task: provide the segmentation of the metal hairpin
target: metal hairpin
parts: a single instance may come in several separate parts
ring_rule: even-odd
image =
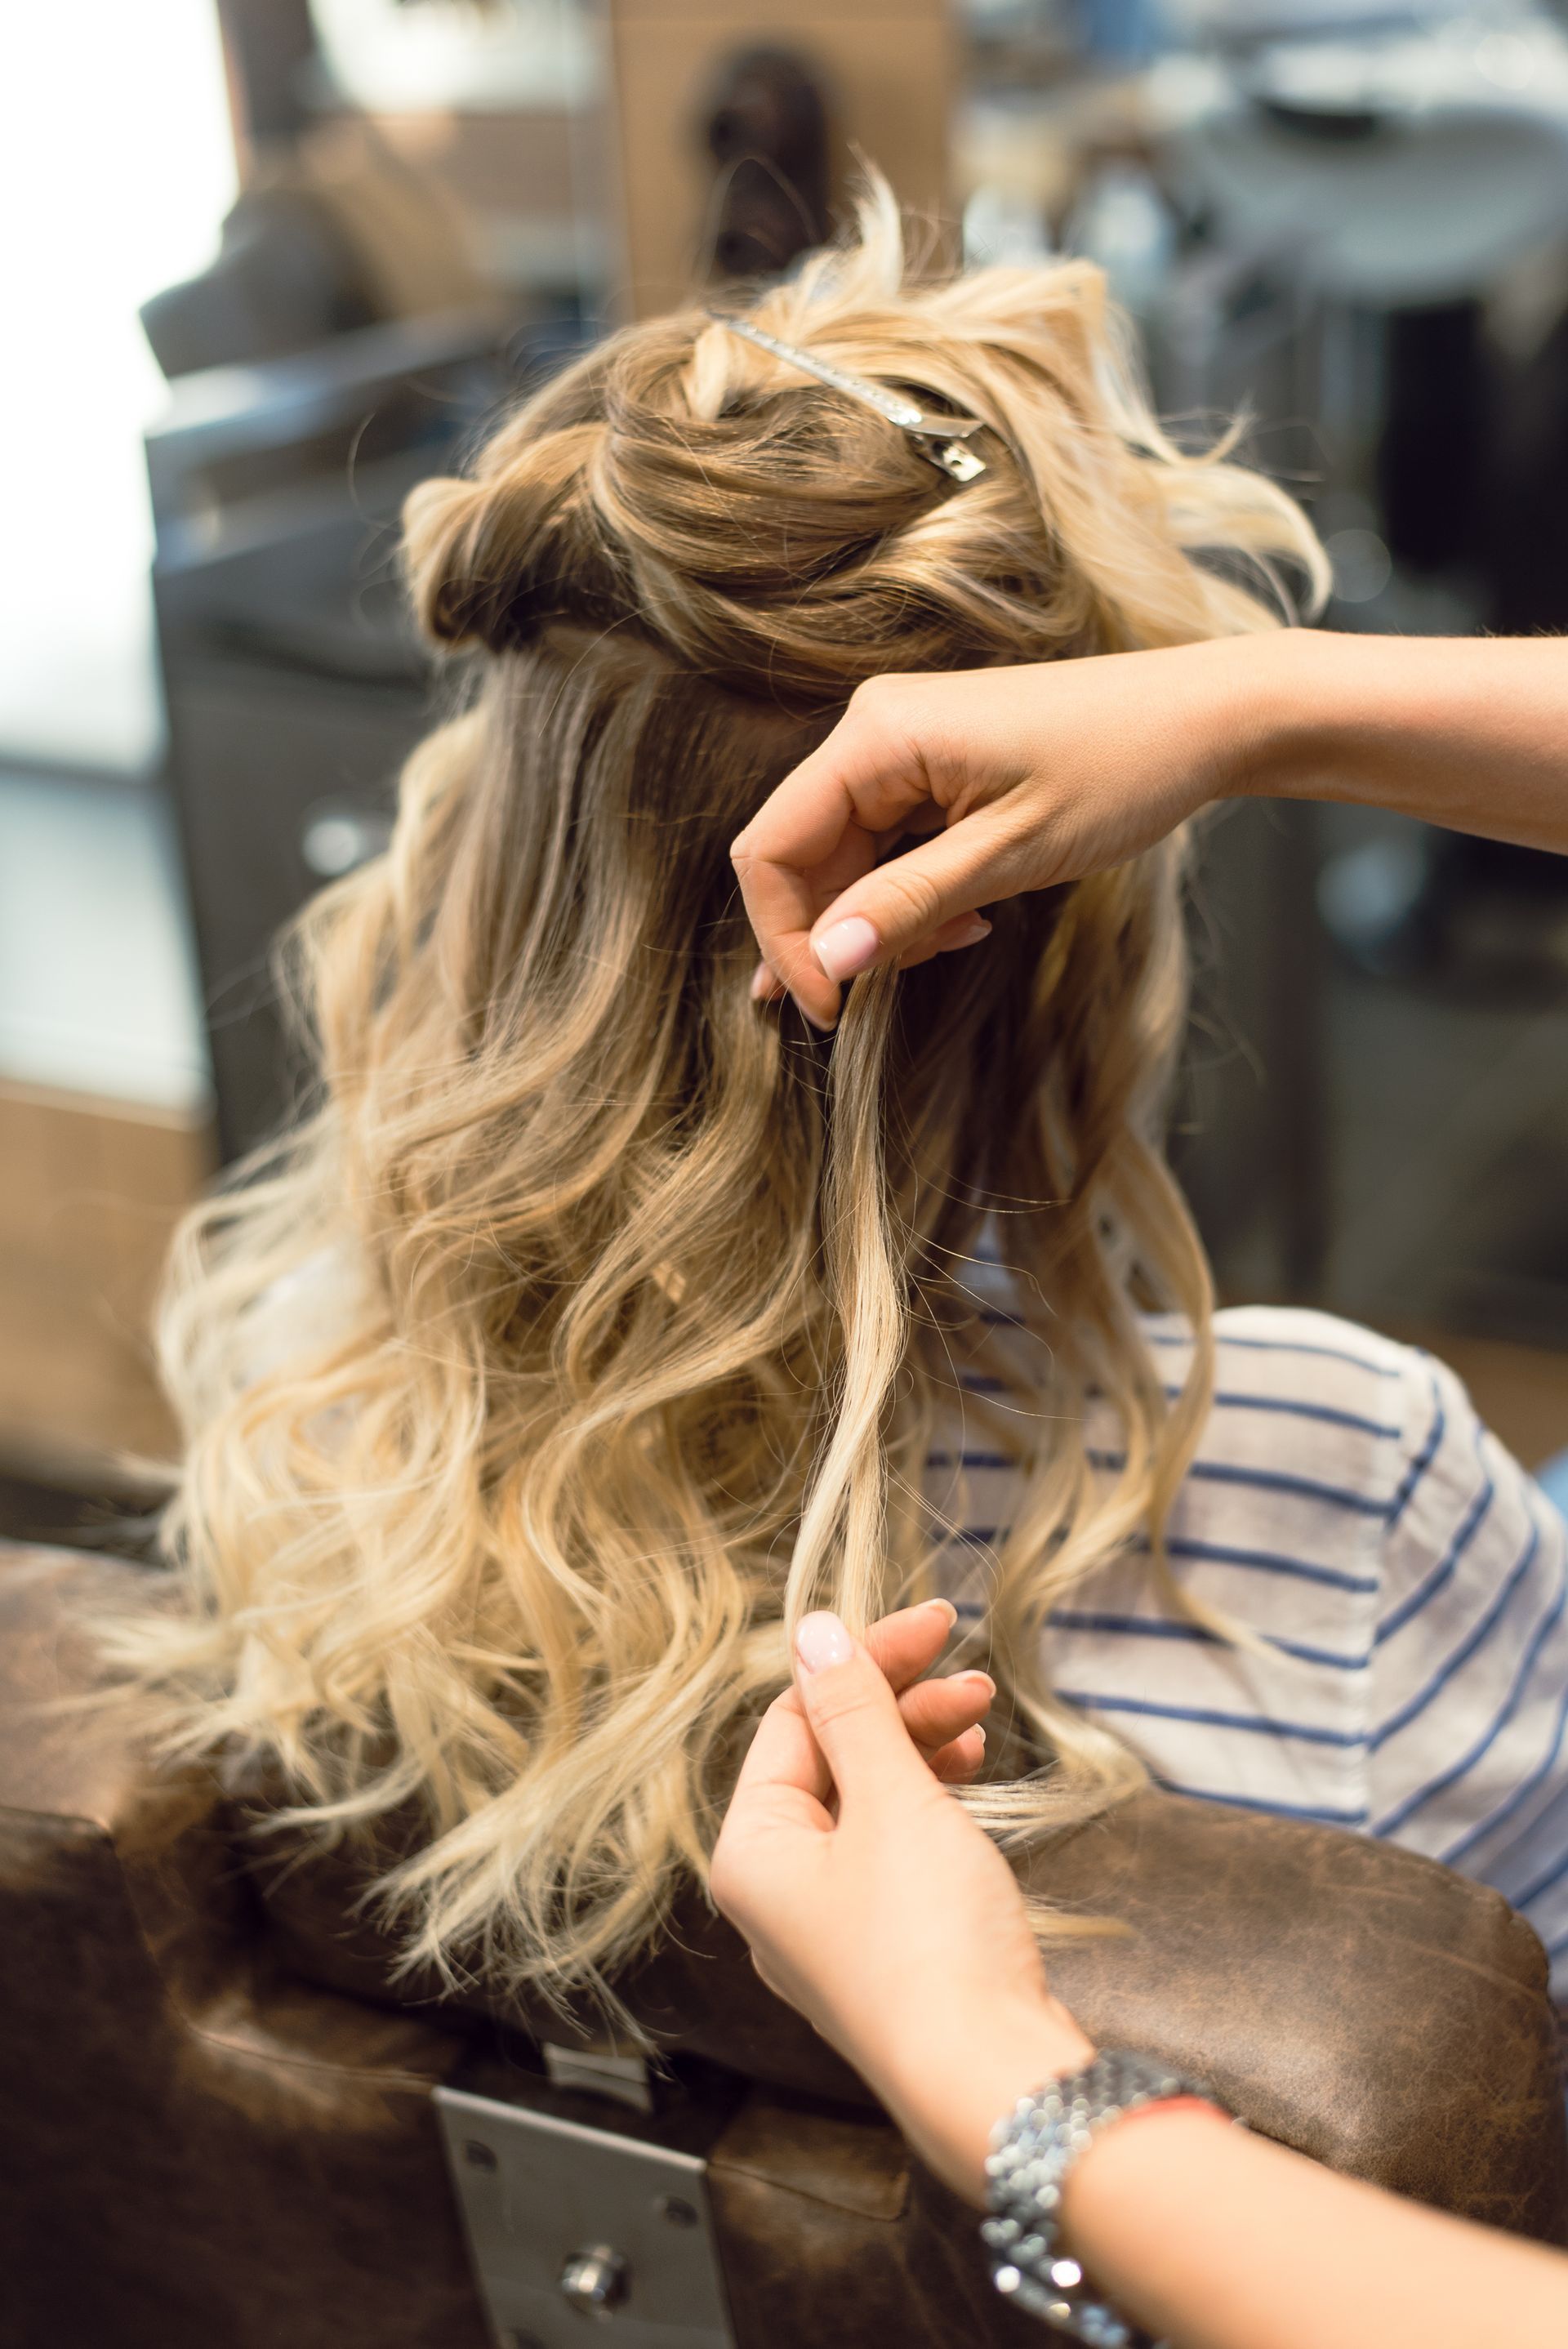
[[[708,316],[736,335],[865,406],[907,433],[919,452],[954,481],[966,483],[986,471],[985,460],[965,444],[971,435],[984,429],[982,419],[928,415],[903,395],[841,368],[777,337],[748,321],[710,309]]]

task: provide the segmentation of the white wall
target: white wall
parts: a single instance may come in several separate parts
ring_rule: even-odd
[[[163,726],[154,668],[148,570],[152,541],[139,434],[165,394],[136,316],[141,301],[208,261],[235,184],[215,12],[211,0],[54,0],[25,9],[0,2],[0,756],[137,771],[157,756]]]

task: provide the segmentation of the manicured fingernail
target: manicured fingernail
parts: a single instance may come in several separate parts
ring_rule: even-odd
[[[825,1610],[810,1613],[799,1625],[795,1639],[796,1652],[803,1671],[812,1673],[845,1663],[853,1657],[853,1644],[842,1622],[832,1613]]]
[[[957,1610],[952,1602],[944,1599],[937,1598],[923,1603],[928,1611],[938,1611],[943,1614],[950,1628],[957,1620]]]
[[[750,983],[749,992],[752,1001],[762,1001],[769,997],[775,983],[770,968],[764,963],[758,965]]]
[[[833,1033],[835,1023],[821,1020],[797,997],[792,999],[806,1022],[820,1034],[828,1035]]]
[[[830,978],[841,983],[867,969],[880,953],[882,942],[873,926],[866,919],[853,916],[833,925],[813,944],[812,951],[820,966]]]
[[[976,915],[962,934],[950,942],[947,951],[954,951],[973,946],[990,935],[994,925],[989,921]]]
[[[996,1692],[995,1683],[989,1674],[977,1670],[971,1670],[953,1676],[954,1681],[970,1683],[978,1683],[985,1689],[990,1698],[994,1698]]]
[[[980,1744],[984,1748],[986,1743],[986,1733],[984,1726],[978,1723],[974,1725],[971,1733],[977,1735]]]

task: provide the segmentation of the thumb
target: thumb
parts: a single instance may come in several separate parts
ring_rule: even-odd
[[[883,1673],[833,1613],[817,1612],[803,1618],[796,1635],[797,1680],[800,1700],[814,1738],[830,1771],[841,1802],[893,1802],[913,1794],[923,1798],[933,1781],[903,1723],[893,1692]]]
[[[1008,822],[996,809],[985,807],[972,812],[951,827],[884,861],[843,892],[811,926],[810,955],[829,978],[841,984],[869,968],[900,961],[934,947],[946,926],[1032,882],[1020,879]]]

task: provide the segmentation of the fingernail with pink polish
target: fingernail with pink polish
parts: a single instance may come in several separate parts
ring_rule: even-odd
[[[953,940],[948,950],[957,950],[973,946],[990,935],[993,926],[991,922],[979,916],[975,916],[964,932]]]
[[[881,951],[882,942],[874,926],[863,917],[853,916],[835,924],[813,943],[812,951],[820,968],[830,978],[841,983],[855,977],[870,967]]]
[[[954,1680],[969,1683],[978,1683],[985,1689],[992,1698],[996,1692],[995,1683],[989,1674],[978,1670],[970,1670],[954,1676]]]
[[[764,963],[759,964],[752,978],[749,991],[752,1001],[766,1000],[770,995],[775,984],[773,975],[769,966]]]
[[[803,1671],[812,1673],[845,1663],[852,1659],[854,1646],[842,1622],[832,1613],[825,1610],[810,1613],[801,1620],[795,1636],[796,1653]]]

